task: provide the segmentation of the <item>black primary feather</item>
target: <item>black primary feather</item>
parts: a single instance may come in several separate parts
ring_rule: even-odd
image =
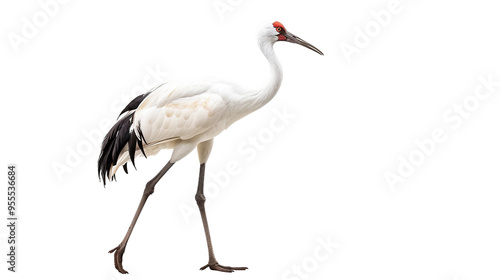
[[[147,141],[146,141],[142,131],[140,122],[139,121],[137,129],[140,137],[140,141],[141,139],[146,145],[148,144]]]
[[[129,156],[132,163],[135,169],[136,169],[135,163],[134,158],[135,160],[135,153],[137,138],[134,132],[130,136],[129,143],[128,141]]]
[[[142,142],[142,139],[138,139],[139,141],[137,142],[140,149],[145,158],[147,158],[147,157],[144,150]]]
[[[159,85],[149,90],[149,91],[144,94],[138,96],[131,101],[121,112],[118,117],[118,118],[123,114],[126,112],[131,111],[137,109],[140,104],[149,94],[160,87],[166,83],[163,83]]]
[[[106,135],[102,143],[100,155],[98,161],[98,175],[103,181],[104,185],[106,185],[106,176],[111,180],[109,181],[116,180],[116,176],[114,174],[110,179],[109,176],[112,166],[117,164],[118,158],[121,152],[126,145],[128,145],[130,158],[135,168],[135,164],[134,160],[135,156],[135,151],[137,147],[136,143],[138,144],[143,154],[145,155],[144,149],[142,144],[143,138],[138,140],[133,129],[131,129],[135,112],[133,112],[140,104],[152,91],[139,96],[132,100],[119,115],[128,112],[132,113],[118,120]],[[126,173],[128,174],[126,163],[123,167]]]
[[[120,153],[123,148],[128,142],[130,131],[131,122],[133,118],[133,114],[131,114],[119,120],[110,130],[105,137],[101,149],[101,151],[98,162],[98,172],[104,183],[105,186],[106,182],[106,177],[108,177],[112,166],[117,162],[118,157]],[[111,177],[110,180],[114,180],[114,177]]]
[[[120,113],[118,117],[118,118],[123,114],[129,111],[135,110],[140,104],[150,93],[150,92],[143,94],[138,96],[131,101]]]

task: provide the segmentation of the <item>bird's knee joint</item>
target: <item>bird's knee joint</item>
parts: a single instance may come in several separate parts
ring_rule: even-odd
[[[198,205],[200,205],[204,204],[204,203],[206,200],[205,196],[203,195],[205,194],[196,194],[195,199]]]
[[[146,187],[144,191],[145,196],[146,195],[150,195],[154,193],[154,190],[155,184],[154,184],[150,182],[149,181],[146,185]]]

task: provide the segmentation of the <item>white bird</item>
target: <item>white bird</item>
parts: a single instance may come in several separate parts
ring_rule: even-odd
[[[122,242],[109,252],[114,254],[115,268],[122,273],[128,273],[123,267],[122,262],[123,254],[133,229],[148,197],[154,192],[155,185],[175,163],[197,148],[200,164],[199,182],[195,198],[201,214],[209,255],[208,264],[200,268],[203,270],[208,267],[213,270],[228,272],[247,269],[246,267],[232,267],[220,265],[217,261],[213,251],[204,204],[205,200],[203,190],[205,166],[213,145],[214,138],[236,121],[262,107],[275,96],[282,82],[282,69],[273,49],[274,43],[281,41],[299,44],[323,55],[320,50],[286,30],[279,21],[265,26],[258,35],[258,45],[270,64],[270,78],[261,89],[244,89],[234,84],[217,81],[204,81],[177,83],[165,83],[132,100],[121,113],[121,117],[104,138],[98,162],[98,174],[106,185],[106,177],[110,180],[116,179],[115,174],[120,166],[128,173],[127,162],[131,161],[135,168],[134,159],[139,156],[153,156],[163,149],[173,149],[170,160],[160,172],[147,183],[141,200],[132,222]]]

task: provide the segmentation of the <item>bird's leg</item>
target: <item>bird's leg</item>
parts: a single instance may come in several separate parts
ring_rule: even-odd
[[[205,207],[204,205],[206,200],[203,192],[204,184],[205,165],[204,163],[200,165],[200,170],[198,186],[197,192],[195,198],[200,211],[207,242],[209,258],[208,264],[200,268],[200,270],[205,270],[208,266],[211,270],[215,270],[225,272],[232,272],[235,270],[246,270],[248,267],[233,267],[225,266],[218,264],[214,254],[210,235],[208,223],[206,215]]]
[[[123,240],[118,246],[109,251],[109,253],[114,253],[114,261],[115,267],[119,272],[123,274],[129,273],[123,269],[122,262],[123,255],[128,241],[133,229],[148,198],[154,191],[154,188],[157,183],[173,165],[175,163],[168,162],[166,166],[151,180],[147,183],[142,197],[139,205],[137,209],[134,217]]]

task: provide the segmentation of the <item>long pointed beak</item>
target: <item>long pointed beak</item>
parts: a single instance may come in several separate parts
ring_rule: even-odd
[[[286,32],[286,41],[291,43],[295,43],[303,46],[311,50],[312,50],[321,55],[324,55],[320,50],[311,44],[307,42],[299,37],[289,32]]]

